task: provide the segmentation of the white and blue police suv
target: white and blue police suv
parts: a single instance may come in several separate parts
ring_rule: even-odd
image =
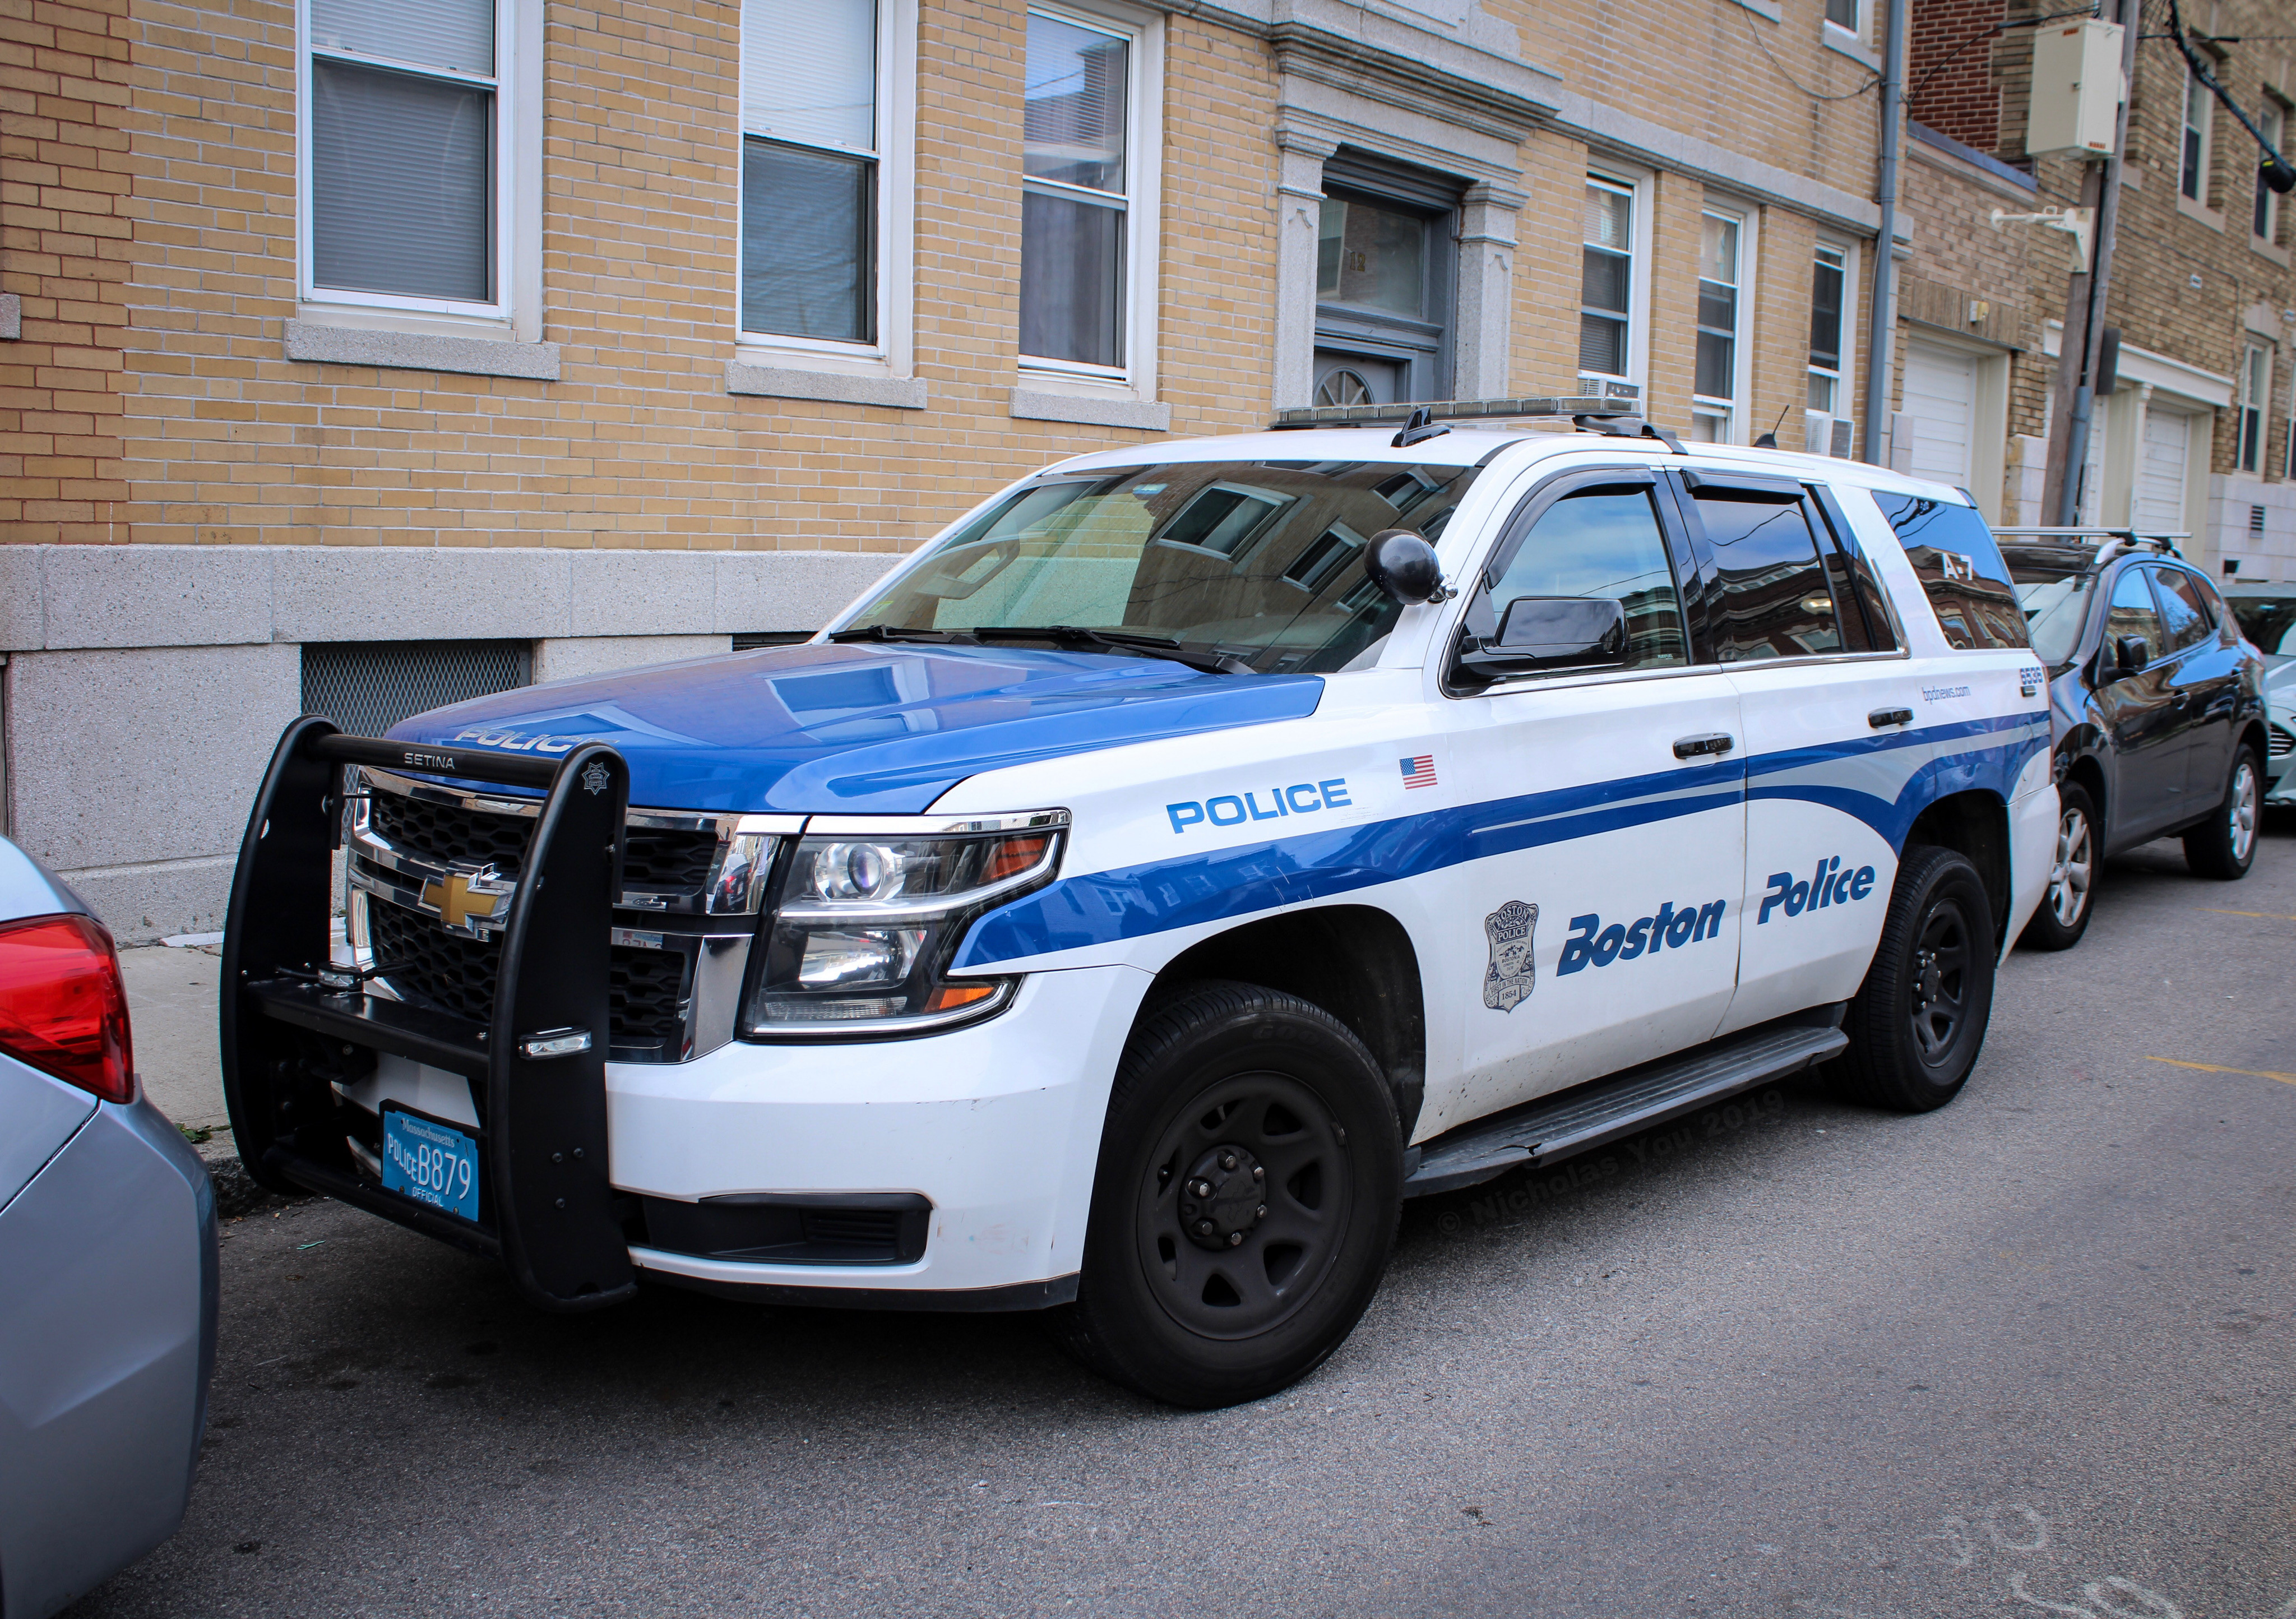
[[[249,826],[229,917],[223,1033],[234,1120],[250,1171],[275,1189],[322,1192],[502,1262],[528,1298],[569,1311],[627,1297],[642,1276],[746,1298],[896,1308],[1043,1309],[1091,1366],[1165,1401],[1213,1406],[1275,1391],[1334,1351],[1377,1288],[1404,1199],[1561,1159],[1819,1062],[1849,1096],[1912,1112],[1949,1102],[1980,1053],[1997,964],[2048,883],[2057,818],[2043,683],[1997,544],[1964,495],[1858,464],[1675,440],[1570,399],[1456,407],[1404,426],[1377,409],[1302,414],[1300,430],[1141,446],[1070,459],[1011,486],[922,548],[811,642],[518,690],[421,715],[376,740],[307,716],[283,736]],[[347,871],[348,942],[329,947],[330,860]]]

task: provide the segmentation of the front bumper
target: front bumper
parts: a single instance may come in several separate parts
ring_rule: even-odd
[[[897,1264],[760,1263],[634,1245],[632,1262],[659,1278],[735,1286],[941,1295],[952,1304],[1029,1301],[1029,1287],[1078,1272],[1106,1105],[1121,1047],[1151,977],[1127,966],[1032,974],[1003,1015],[969,1028],[906,1040],[852,1043],[734,1044],[687,1064],[610,1064],[607,1080],[611,1179],[616,1191],[681,1203],[750,1194],[919,1194],[931,1204],[922,1257]]]

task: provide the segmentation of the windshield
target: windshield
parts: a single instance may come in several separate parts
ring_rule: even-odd
[[[1369,665],[1400,611],[1365,577],[1361,556],[1369,539],[1384,530],[1406,527],[1434,541],[1478,474],[1476,468],[1349,461],[1181,462],[1048,477],[1015,491],[940,543],[931,555],[839,629],[838,638],[934,631],[952,638],[1015,639],[1014,631],[1061,629],[1047,642],[1126,652],[1125,637],[1151,656],[1162,640],[1218,666],[1257,672],[1331,671]]]
[[[2092,574],[2036,578],[2032,570],[2013,567],[2013,579],[2026,618],[2030,647],[2046,665],[2054,667],[2068,662],[2076,652],[2098,576]]]

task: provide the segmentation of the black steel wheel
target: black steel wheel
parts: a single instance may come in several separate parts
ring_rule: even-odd
[[[2255,858],[2263,789],[2261,763],[2252,749],[2243,744],[2235,753],[2223,801],[2207,820],[2185,833],[2182,838],[2189,867],[2196,875],[2219,880],[2238,880],[2246,875]]]
[[[1903,856],[1875,954],[1844,1025],[1850,1043],[1836,1067],[1842,1089],[1856,1099],[1904,1112],[1925,1112],[1945,1105],[1958,1094],[1979,1055],[1988,1023],[1995,973],[1995,937],[1990,903],[1979,872],[1964,857],[1949,849],[1914,846]]]
[[[1197,1408],[1231,1404],[1272,1393],[1314,1368],[1347,1337],[1375,1291],[1391,1245],[1400,1199],[1400,1135],[1388,1085],[1367,1048],[1336,1018],[1300,999],[1250,984],[1217,982],[1196,985],[1146,1018],[1128,1046],[1110,1103],[1077,1302],[1054,1317],[1055,1335],[1093,1369],[1160,1400]]]
[[[2085,788],[2071,782],[2060,785],[2060,823],[2048,884],[2042,903],[2021,936],[2021,943],[2043,949],[2060,950],[2072,948],[2082,938],[2089,923],[2094,881],[2101,867],[2102,836],[2092,800]]]

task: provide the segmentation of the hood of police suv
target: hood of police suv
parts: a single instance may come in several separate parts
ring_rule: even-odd
[[[1126,654],[958,646],[902,647],[808,644],[722,655],[517,689],[438,709],[391,727],[391,739],[554,759],[593,739],[614,746],[629,762],[633,805],[695,810],[797,813],[917,813],[964,778],[989,770],[1142,742],[1304,717],[1316,709],[1324,682],[1314,675],[1209,675],[1164,659]]]

